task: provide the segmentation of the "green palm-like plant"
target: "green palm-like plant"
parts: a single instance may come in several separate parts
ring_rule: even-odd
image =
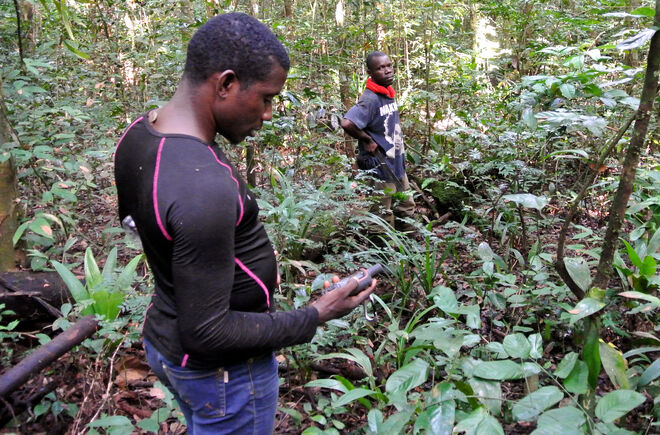
[[[110,320],[116,319],[120,311],[120,305],[124,302],[126,291],[133,283],[133,275],[144,254],[136,255],[116,277],[115,269],[117,262],[117,249],[113,248],[108,256],[102,272],[100,271],[91,249],[86,248],[84,261],[85,281],[84,285],[65,265],[56,261],[52,261],[53,266],[63,280],[77,304],[81,305],[81,315],[98,315]]]

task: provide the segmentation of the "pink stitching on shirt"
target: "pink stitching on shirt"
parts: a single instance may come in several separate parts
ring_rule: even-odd
[[[269,294],[268,290],[264,283],[248,268],[237,258],[235,258],[235,263],[250,277],[261,287],[264,292],[266,296],[267,306],[270,307],[270,303]]]
[[[162,233],[167,240],[172,241],[172,237],[168,234],[162,222],[159,211],[158,207],[157,194],[157,186],[159,171],[160,162],[163,145],[166,139],[167,138],[163,137],[160,142],[157,154],[154,174],[153,187],[153,200],[155,216],[159,227]]]
[[[189,357],[188,353],[187,355],[186,353],[183,358],[181,363],[181,367],[185,367],[187,363],[187,361]]]
[[[237,186],[237,190],[240,209],[240,214],[236,224],[237,227],[239,225],[243,217],[244,211],[244,207],[242,199],[240,195],[240,189],[238,180],[234,176],[231,167],[219,160],[217,156],[210,146],[208,148],[211,152],[218,163],[228,169],[230,173],[231,178],[233,179]]]
[[[130,124],[130,125],[124,132],[120,138],[113,153],[113,164],[115,161],[115,157],[118,149],[125,136],[128,132],[133,126],[144,118],[145,117],[141,116]]]

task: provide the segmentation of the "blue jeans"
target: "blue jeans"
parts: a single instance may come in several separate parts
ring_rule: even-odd
[[[213,370],[194,370],[179,366],[165,359],[155,347],[145,339],[144,344],[148,363],[158,378],[171,391],[178,403],[185,417],[189,435],[222,434],[240,434],[269,435],[273,433],[279,386],[277,363],[273,355]]]

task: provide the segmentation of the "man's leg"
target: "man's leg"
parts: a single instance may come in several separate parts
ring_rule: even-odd
[[[407,218],[414,219],[414,210],[415,204],[412,195],[407,194],[405,200],[397,200],[393,207],[393,211],[395,218],[395,228],[401,231],[407,232],[416,230],[413,224],[400,220],[403,218]],[[410,190],[410,186],[408,178],[405,173],[401,181],[401,187],[395,186],[397,188],[397,192],[405,192]]]
[[[394,217],[392,209],[392,193],[396,191],[396,185],[393,183],[386,182],[382,180],[375,180],[372,184],[375,200],[370,210],[374,214],[380,217],[392,227],[394,224]],[[376,232],[383,232],[383,227],[378,227]]]

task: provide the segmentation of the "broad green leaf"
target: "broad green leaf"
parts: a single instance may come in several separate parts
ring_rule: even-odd
[[[563,97],[567,99],[571,99],[575,97],[576,93],[575,86],[569,83],[565,83],[560,86],[560,91]]]
[[[12,238],[12,242],[14,246],[16,245],[27,228],[28,228],[29,222],[25,222],[18,227]]]
[[[660,376],[660,358],[656,358],[654,362],[644,371],[640,377],[639,382],[639,386],[645,386]]]
[[[660,250],[660,227],[658,227],[658,228],[653,235],[649,241],[647,247],[647,253],[648,255],[652,255],[656,253]]]
[[[516,203],[524,207],[536,209],[540,212],[548,203],[548,199],[543,196],[537,196],[532,194],[526,193],[521,193],[519,194],[509,194],[502,197],[505,200],[511,201]]]
[[[53,238],[53,232],[49,222],[42,217],[38,217],[28,224],[29,229],[35,233],[52,240]]]
[[[305,386],[307,388],[312,387],[316,387],[332,389],[345,393],[349,391],[347,387],[341,382],[337,380],[333,379],[319,379],[308,382]]]
[[[497,419],[490,415],[487,415],[479,424],[475,432],[475,435],[481,434],[504,435],[504,431],[501,425]]]
[[[652,38],[655,33],[655,29],[650,29],[646,28],[648,29],[643,29],[635,35],[619,43],[616,47],[621,51],[625,50],[629,50],[641,47],[645,43]]]
[[[654,258],[649,255],[647,255],[644,259],[642,263],[642,265],[639,269],[641,275],[652,276],[656,274],[657,263],[656,262]]]
[[[132,425],[131,420],[124,416],[109,416],[101,418],[87,424],[88,427],[103,427],[101,428],[115,426]]]
[[[600,398],[596,406],[595,413],[597,417],[606,423],[612,423],[626,414],[641,404],[646,400],[644,395],[631,390],[615,390]]]
[[[414,408],[410,409],[407,409],[397,412],[392,415],[380,425],[379,429],[379,433],[386,434],[396,434],[403,433],[404,428],[409,422],[412,415],[414,411]]]
[[[545,386],[531,393],[516,403],[512,409],[512,415],[517,421],[533,420],[546,409],[558,403],[563,399],[564,395],[556,386]]]
[[[376,392],[372,390],[361,388],[357,388],[344,394],[332,403],[332,408],[338,408],[346,405],[361,398],[369,396],[375,394]]]
[[[87,288],[93,293],[96,286],[103,282],[103,278],[99,269],[91,248],[88,247],[85,252],[84,265],[85,276],[86,284]]]
[[[504,380],[519,379],[534,373],[529,364],[522,364],[509,360],[500,360],[498,361],[482,362],[475,366],[473,373],[473,375],[484,379],[499,380]]]
[[[413,432],[418,433],[422,432],[437,435],[451,435],[454,427],[456,405],[454,400],[448,400],[440,402],[437,406],[428,407],[417,417]]]
[[[631,12],[631,15],[642,16],[648,17],[649,18],[653,18],[655,14],[655,10],[653,8],[647,7],[640,7]]]
[[[611,381],[617,388],[628,389],[629,385],[628,378],[626,374],[627,364],[620,351],[619,351],[610,343],[606,343],[601,339],[599,342],[599,349],[602,365]]]
[[[573,315],[570,322],[576,322],[576,321],[589,316],[599,311],[606,306],[606,303],[597,300],[592,298],[587,297],[580,301],[569,313]]]
[[[90,296],[85,288],[78,278],[67,268],[62,264],[54,260],[51,262],[53,266],[62,279],[69,290],[73,298],[76,302],[80,302],[86,300],[90,298]]]
[[[105,316],[106,319],[111,320],[116,319],[120,311],[120,306],[124,299],[124,295],[119,292],[108,292],[105,290],[100,290],[91,295],[95,301],[94,308],[95,313],[101,315]]]
[[[536,359],[542,358],[543,356],[542,338],[541,334],[535,333],[537,334],[531,334],[528,338],[529,342],[531,346],[530,355],[531,358]]]
[[[424,383],[427,380],[429,364],[425,361],[420,359],[416,359],[390,375],[386,382],[386,391],[389,392],[399,391],[406,392]]]
[[[537,429],[533,433],[534,435],[541,434],[565,435],[570,434],[581,434],[585,433],[580,428],[586,421],[585,415],[578,409],[571,406],[548,410],[538,418],[537,425]]]
[[[492,414],[499,415],[501,411],[502,399],[502,391],[500,382],[482,380],[474,378],[471,378],[469,383],[478,399],[483,403]]]
[[[601,369],[601,362],[599,350],[599,331],[598,324],[594,322],[586,321],[587,329],[586,335],[584,343],[582,355],[584,360],[587,365],[589,372],[588,380],[592,389],[596,388],[598,383],[598,379]]]
[[[583,394],[587,392],[589,387],[588,384],[588,380],[589,370],[587,364],[583,361],[577,360],[572,371],[566,378],[564,381],[564,385],[567,390],[568,391],[575,394]]]
[[[479,425],[485,418],[489,414],[484,407],[479,407],[473,411],[464,418],[456,425],[454,429],[454,433],[458,433],[463,432],[467,435],[477,434],[477,429]]]
[[[642,265],[642,261],[639,256],[635,250],[626,240],[622,240],[622,241],[626,247],[626,250],[629,258],[632,264],[636,267],[640,269],[641,269]]]
[[[639,292],[635,291],[629,291],[625,292],[619,293],[619,296],[636,299],[641,299],[650,302],[656,306],[660,308],[660,299],[654,296]]]
[[[518,333],[510,334],[505,337],[503,341],[503,346],[506,351],[512,358],[516,358],[525,359],[529,357],[530,352],[532,348],[530,343],[525,335]]]
[[[537,127],[537,121],[534,115],[533,109],[528,107],[524,108],[522,114],[522,119],[526,126],[531,130],[535,130]]]
[[[588,291],[592,281],[589,267],[584,259],[577,257],[579,258],[564,258],[564,263],[568,272],[571,277],[580,288],[584,291]]]
[[[458,307],[458,303],[454,291],[450,288],[443,286],[439,286],[432,289],[433,299],[436,306],[443,311],[447,313],[456,313]]]

